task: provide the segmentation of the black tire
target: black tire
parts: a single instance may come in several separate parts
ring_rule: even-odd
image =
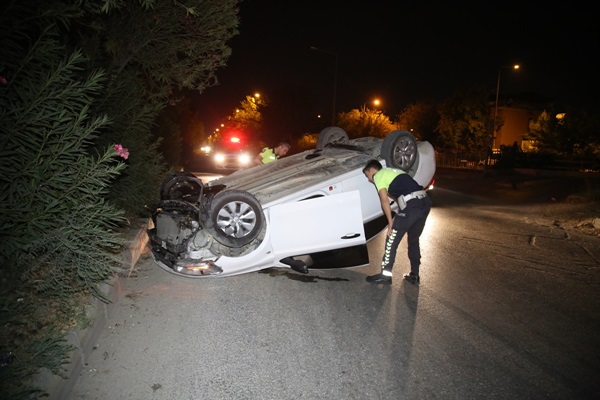
[[[217,241],[222,244],[227,246],[239,248],[253,241],[261,232],[265,227],[265,220],[261,204],[254,196],[247,192],[233,189],[219,192],[215,195],[210,204],[209,217],[209,230]]]
[[[202,188],[201,180],[191,173],[175,173],[164,180],[161,186],[160,193],[161,200],[181,200],[189,202],[196,202],[200,195]]]
[[[407,131],[397,130],[389,133],[382,142],[380,156],[386,161],[386,166],[400,169],[407,171],[414,166],[418,159],[418,153],[417,142],[413,134]]]
[[[317,141],[316,148],[320,150],[324,148],[328,144],[349,144],[349,139],[348,134],[341,128],[336,126],[332,126],[324,129],[319,133]]]

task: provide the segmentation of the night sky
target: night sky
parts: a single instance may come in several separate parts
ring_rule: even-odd
[[[205,90],[196,103],[209,131],[225,117],[230,114],[244,97],[257,91],[266,95],[270,102],[289,103],[294,113],[307,120],[306,128],[310,119],[322,114],[324,128],[331,121],[336,55],[338,61],[336,95],[336,112],[347,111],[368,104],[376,97],[382,99],[384,112],[391,116],[397,115],[405,106],[419,100],[443,99],[456,91],[482,84],[495,94],[499,68],[517,63],[522,66],[518,72],[502,69],[499,93],[534,93],[564,104],[589,107],[598,103],[599,73],[597,55],[598,27],[592,10],[574,2],[542,6],[513,1],[492,2],[368,1],[283,1],[243,0],[240,4],[240,34],[229,42],[233,52],[225,67],[217,72],[220,85]],[[310,50],[311,45],[326,52]]]

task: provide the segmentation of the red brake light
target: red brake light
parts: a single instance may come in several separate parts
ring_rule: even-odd
[[[425,189],[426,190],[432,190],[434,187],[435,179],[435,175],[431,180],[430,182]]]

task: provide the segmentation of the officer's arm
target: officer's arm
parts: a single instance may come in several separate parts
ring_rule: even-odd
[[[381,206],[381,207],[386,217],[388,222],[388,226],[391,226],[393,221],[391,207],[390,208],[389,198],[388,194],[387,189],[383,188],[378,192],[380,200]]]
[[[261,154],[259,154],[254,157],[253,161],[255,165],[262,165],[263,163]]]

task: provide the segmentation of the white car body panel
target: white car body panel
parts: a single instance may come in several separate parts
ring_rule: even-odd
[[[277,205],[270,208],[270,221],[271,241],[276,260],[286,257],[323,251],[336,248],[343,248],[366,243],[360,208],[360,195],[358,191],[351,191],[302,201]]]
[[[347,193],[343,193],[333,196],[326,196],[294,203],[286,203],[274,206],[265,211],[268,226],[266,230],[267,234],[257,249],[246,255],[238,257],[221,257],[215,262],[227,275],[234,275],[256,271],[269,267],[289,267],[278,261],[286,257],[301,255],[337,248],[343,248],[362,244],[366,242],[360,210],[360,196],[357,190]]]
[[[255,250],[248,254],[237,257],[231,257],[223,256],[217,259],[216,264],[225,271],[221,274],[215,276],[225,276],[236,275],[260,270],[269,267],[279,266],[282,267],[287,267],[287,266],[275,261],[271,240],[270,229],[267,227],[267,232],[263,241]]]
[[[418,165],[417,165],[412,168],[416,170],[413,177],[421,186],[425,188],[429,185],[431,180],[435,173],[436,168],[435,157],[435,152],[433,146],[428,142],[418,142],[417,144],[419,155]]]

